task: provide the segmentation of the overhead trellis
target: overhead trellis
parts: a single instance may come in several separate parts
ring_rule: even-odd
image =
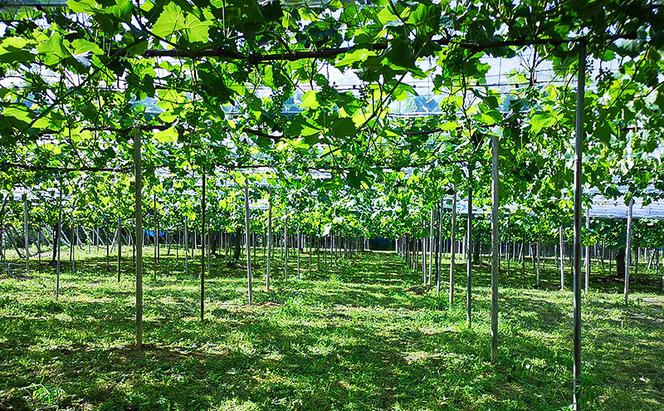
[[[592,10],[577,10],[577,3],[561,2],[552,14],[551,4],[417,1],[353,2],[342,1],[294,2],[230,1],[203,3],[70,0],[64,8],[62,3],[4,2],[0,7],[32,7],[40,17],[7,24],[0,45],[0,61],[7,76],[0,125],[0,170],[9,187],[53,183],[55,173],[65,173],[80,177],[108,171],[124,179],[109,190],[118,197],[131,191],[127,173],[133,171],[134,219],[137,244],[136,285],[136,344],[142,345],[142,228],[144,191],[171,192],[176,203],[191,212],[196,195],[200,192],[200,232],[208,233],[211,214],[205,200],[223,188],[244,201],[245,238],[249,243],[250,188],[279,192],[284,209],[338,195],[336,210],[362,211],[353,195],[372,199],[392,212],[394,232],[409,234],[399,220],[416,225],[423,214],[430,216],[452,188],[456,213],[465,214],[467,256],[473,248],[473,214],[485,211],[481,202],[491,201],[492,281],[491,360],[498,360],[498,264],[499,212],[528,207],[545,197],[553,215],[572,223],[574,230],[574,315],[573,408],[579,409],[581,364],[581,228],[583,187],[607,188],[616,174],[634,182],[631,195],[647,200],[649,181],[662,178],[661,124],[661,37],[656,7],[647,0],[626,8],[621,2],[606,1]],[[525,64],[514,67],[511,81],[491,80],[489,58],[524,60]],[[622,218],[622,208],[598,198],[589,211],[591,219],[603,213]],[[659,214],[658,201],[640,207],[638,201],[629,210],[629,218]],[[472,325],[472,263],[467,257],[467,321]],[[200,316],[205,316],[205,259],[201,255]],[[369,233],[377,224],[373,208],[362,222]],[[247,248],[248,299],[251,303],[251,262]],[[568,207],[554,207],[563,191],[568,198]],[[323,207],[307,205],[312,214],[324,214]],[[539,75],[543,60],[551,77]],[[330,66],[339,73],[336,80],[329,75]],[[277,183],[264,184],[268,172]],[[328,212],[330,225],[340,217]],[[335,83],[346,75],[350,80],[344,85]],[[586,73],[586,62],[598,65]],[[195,193],[184,190],[184,180]]]

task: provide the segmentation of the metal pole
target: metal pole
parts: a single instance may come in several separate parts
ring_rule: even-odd
[[[287,217],[285,217],[284,220],[283,246],[284,262],[284,277],[286,281],[288,278],[288,247],[287,226]]]
[[[189,260],[189,246],[188,231],[187,222],[187,218],[185,215],[184,220],[184,233],[183,238],[185,257],[185,272],[187,276],[189,272],[188,266]]]
[[[628,302],[629,294],[630,273],[631,254],[631,246],[633,211],[633,207],[634,199],[632,198],[629,203],[628,208],[627,220],[626,239],[625,268],[624,287],[624,298],[626,304]]]
[[[500,251],[499,246],[498,210],[499,206],[499,179],[498,158],[499,146],[498,135],[494,132],[491,137],[492,165],[492,200],[491,223],[491,256],[492,260],[491,267],[491,330],[492,340],[491,359],[493,363],[497,362],[498,354],[498,286],[499,264]]]
[[[117,250],[117,282],[119,283],[121,279],[121,268],[122,246],[122,218],[120,214],[118,214],[117,239],[116,237],[117,245],[118,249]]]
[[[142,346],[142,328],[143,306],[143,285],[142,281],[143,273],[143,263],[142,259],[143,243],[142,212],[142,177],[141,154],[141,140],[140,127],[136,126],[133,131],[134,133],[134,161],[135,183],[135,231],[136,241],[135,246],[136,250],[135,275],[135,282],[136,328],[136,346],[139,350]]]
[[[158,257],[158,244],[159,240],[158,235],[159,227],[157,213],[157,203],[156,192],[153,196],[153,207],[155,223],[153,241],[154,239],[153,245],[154,249],[153,264],[154,264],[153,271],[153,275],[155,279],[157,275]]]
[[[205,307],[205,256],[206,222],[206,174],[204,166],[202,172],[202,187],[201,210],[201,262],[200,285],[200,311],[201,321],[204,321]]]
[[[560,266],[560,287],[561,291],[564,291],[564,252],[565,246],[564,248],[563,229],[561,225],[559,228],[559,252],[560,262],[559,260]]]
[[[430,214],[430,225],[429,230],[428,249],[429,253],[428,258],[429,258],[428,265],[428,284],[431,284],[433,268],[433,256],[435,248],[434,235],[434,213],[435,207],[432,207]]]
[[[538,234],[536,248],[537,255],[536,268],[536,287],[539,287],[540,283],[540,268],[541,258],[540,260],[541,252],[541,238],[540,234]]]
[[[426,287],[427,285],[427,275],[426,266],[427,246],[427,242],[425,237],[424,237],[420,240],[421,258],[421,266],[423,278],[423,286]],[[423,223],[423,229],[426,229],[426,220],[424,220]]]
[[[442,234],[442,228],[443,202],[442,198],[437,207],[437,215],[438,219],[437,230],[437,234],[435,254],[436,274],[436,291],[437,297],[440,293],[441,283],[441,271],[442,247],[443,243]]]
[[[301,279],[300,262],[300,255],[301,239],[301,235],[298,228],[297,234],[296,232],[297,237],[296,241],[297,251],[297,273],[298,279]]]
[[[29,274],[29,239],[28,216],[28,206],[27,193],[24,192],[22,196],[23,204],[24,241],[25,255],[25,269],[26,275]]]
[[[585,267],[585,285],[584,290],[587,295],[589,290],[590,272],[590,245],[585,245],[585,259],[584,263]],[[590,230],[590,207],[588,207],[586,211],[585,227],[587,232]]]
[[[62,222],[62,196],[63,188],[62,179],[60,176],[59,181],[59,187],[58,220],[56,239],[56,252],[57,256],[56,267],[56,298],[59,298],[60,288],[61,259],[61,254]]]
[[[249,196],[248,179],[245,182],[245,232],[246,254],[247,272],[247,285],[248,301],[248,305],[252,305],[252,282],[251,263],[250,240],[250,219],[249,200]]]
[[[451,217],[451,243],[450,256],[449,279],[449,308],[451,309],[454,299],[454,284],[455,264],[456,242],[456,220],[457,198],[457,194],[456,189],[453,194],[452,208]]]
[[[470,328],[472,325],[472,256],[473,252],[472,235],[472,169],[469,162],[468,169],[468,195],[467,218],[467,228],[466,263],[467,286],[466,295],[466,313],[468,325]]]
[[[576,411],[580,410],[581,372],[581,232],[582,160],[584,133],[584,111],[586,55],[586,44],[584,39],[578,43],[579,49],[578,83],[577,91],[576,132],[575,151],[576,155],[574,185],[574,259],[573,282],[574,307],[573,320],[574,325],[573,334],[573,409]]]
[[[271,259],[272,237],[272,204],[271,191],[268,200],[268,223],[267,242],[266,259],[267,257],[266,264],[266,272],[265,283],[266,291],[269,291],[270,283],[270,267]]]

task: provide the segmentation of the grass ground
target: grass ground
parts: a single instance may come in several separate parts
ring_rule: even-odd
[[[446,296],[420,286],[420,274],[412,273],[394,253],[364,253],[318,271],[315,257],[311,274],[305,258],[302,263],[302,279],[296,279],[293,257],[288,281],[284,281],[282,264],[273,265],[273,291],[266,292],[262,284],[263,264],[256,267],[254,306],[246,307],[246,281],[242,267],[234,268],[215,258],[206,288],[206,322],[199,322],[198,279],[183,273],[183,261],[162,255],[159,274],[153,279],[150,256],[146,256],[144,350],[133,350],[134,322],[131,258],[125,257],[122,282],[117,283],[113,263],[107,272],[103,257],[94,254],[78,262],[76,272],[63,271],[61,299],[54,299],[54,268],[44,264],[34,269],[28,279],[0,278],[0,409],[182,409],[248,410],[331,409],[358,410],[486,409],[556,410],[570,404],[572,292],[558,290],[558,270],[552,262],[545,266],[541,288],[532,288],[534,275],[528,264],[525,277],[512,267],[510,276],[503,270],[500,293],[500,363],[490,364],[488,265],[476,266],[473,327],[469,330],[465,321],[464,266],[458,264],[456,300],[450,310]],[[597,278],[583,304],[584,406],[598,410],[664,410],[664,296],[657,290],[655,278],[636,277],[632,304],[623,304],[620,282]]]

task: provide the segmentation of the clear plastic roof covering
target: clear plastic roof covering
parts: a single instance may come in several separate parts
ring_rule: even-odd
[[[589,212],[590,218],[624,219],[627,218],[628,208],[624,197],[613,199],[606,198],[600,195],[594,195],[592,203]],[[642,198],[635,198],[632,210],[633,218],[637,219],[641,218],[650,219],[664,219],[664,200],[655,200],[645,204]],[[459,199],[457,202],[457,212],[463,215],[467,214],[468,209],[466,200]],[[489,216],[491,211],[489,206],[481,208],[474,207],[473,214],[480,216]],[[508,212],[514,211],[517,207],[516,205],[508,205],[502,207],[503,211]],[[451,201],[449,201],[446,207],[451,209]]]
[[[590,217],[603,218],[627,218],[628,208],[623,198],[617,200],[613,199],[607,199],[601,196],[595,196],[590,212]],[[634,218],[664,219],[664,200],[659,200],[653,201],[645,206],[642,199],[635,199],[632,211]]]

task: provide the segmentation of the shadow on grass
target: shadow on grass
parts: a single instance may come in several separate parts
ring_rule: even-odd
[[[52,284],[52,271],[36,271],[34,280],[2,284],[4,296],[0,300],[0,408],[26,409],[55,407],[120,409],[418,409],[557,409],[569,404],[570,370],[571,301],[568,293],[521,289],[522,282],[501,290],[500,362],[493,366],[489,360],[489,320],[488,273],[478,269],[474,309],[475,327],[466,328],[462,289],[458,289],[457,302],[449,311],[444,296],[407,291],[421,282],[419,274],[409,272],[395,255],[366,253],[317,272],[302,271],[303,280],[295,279],[295,265],[289,265],[290,279],[284,280],[281,262],[275,260],[272,291],[266,292],[256,283],[255,306],[247,307],[242,268],[231,269],[222,261],[212,266],[206,295],[207,321],[198,321],[198,280],[181,272],[153,277],[146,267],[144,337],[147,344],[142,350],[133,349],[133,284],[128,273],[118,285],[113,270],[105,272],[103,257],[80,262],[76,273],[63,272],[63,295],[57,302],[45,292]],[[590,409],[662,409],[661,371],[664,359],[661,300],[658,296],[629,307],[616,306],[613,296],[598,295],[588,303],[584,348]],[[175,273],[182,262],[163,257],[161,269]],[[457,277],[463,283],[463,266],[459,266]]]

